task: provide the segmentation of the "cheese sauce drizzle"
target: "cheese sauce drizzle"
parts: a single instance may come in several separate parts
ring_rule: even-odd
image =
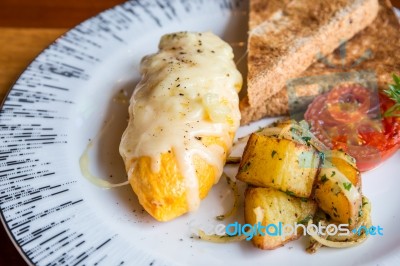
[[[111,183],[103,179],[92,174],[90,170],[90,159],[89,152],[92,147],[93,149],[94,142],[97,142],[98,140],[105,131],[110,125],[113,119],[114,119],[114,115],[98,133],[92,140],[90,140],[81,156],[80,155],[79,161],[80,169],[82,174],[88,181],[97,186],[103,188],[107,189],[119,187],[127,185],[129,185],[129,181],[126,181],[118,183]]]
[[[159,45],[159,52],[143,58],[141,65],[142,80],[137,86],[130,101],[129,113],[130,117],[128,126],[123,135],[120,146],[120,152],[125,162],[131,162],[140,157],[145,156],[151,158],[152,172],[158,172],[160,168],[161,153],[173,152],[181,173],[185,179],[187,200],[189,210],[196,210],[200,203],[198,181],[193,162],[194,155],[199,156],[209,164],[215,167],[217,174],[216,183],[221,175],[226,156],[223,147],[216,145],[205,145],[201,142],[201,138],[207,136],[218,137],[230,151],[232,144],[231,137],[239,127],[240,119],[240,112],[238,106],[238,95],[242,82],[242,76],[237,70],[233,61],[233,55],[232,48],[212,33],[194,33],[182,32],[163,36]],[[128,163],[128,174],[131,167]]]

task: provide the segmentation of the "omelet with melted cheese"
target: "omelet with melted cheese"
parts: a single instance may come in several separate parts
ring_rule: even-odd
[[[141,204],[147,212],[159,221],[168,221],[190,211],[195,211],[199,206],[201,199],[205,198],[213,185],[217,183],[232,145],[234,135],[240,124],[240,117],[238,93],[242,85],[242,77],[234,64],[232,47],[211,32],[199,33],[180,32],[162,36],[157,53],[144,57],[141,63],[141,79],[130,100],[129,113],[130,117],[128,125],[122,137],[120,145],[120,153],[124,161],[129,181]]]

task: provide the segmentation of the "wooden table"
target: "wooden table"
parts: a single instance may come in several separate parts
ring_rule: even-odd
[[[26,67],[38,54],[53,41],[73,26],[105,9],[125,1],[121,0],[39,0],[33,1],[29,0],[0,0],[0,101],[2,101],[6,93],[21,73]],[[0,226],[0,265],[27,265],[24,261],[11,242],[7,234],[2,226]],[[394,5],[400,7],[400,0],[391,0]]]

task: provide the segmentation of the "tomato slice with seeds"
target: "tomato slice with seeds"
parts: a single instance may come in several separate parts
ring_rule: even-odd
[[[337,87],[331,90],[329,94],[327,94],[326,105],[327,103],[327,110],[335,121],[346,123],[353,123],[363,118],[364,115],[368,112],[370,105],[370,95],[369,90],[361,86],[357,85],[345,85],[343,86]]]
[[[395,103],[385,95],[380,93],[376,95],[366,88],[357,84],[352,85],[343,85],[336,87],[329,92],[315,98],[308,108],[305,114],[305,119],[310,123],[312,133],[331,149],[340,149],[348,153],[356,159],[357,165],[360,171],[366,171],[374,168],[395,153],[400,147],[400,118],[390,117],[381,118],[381,115]]]

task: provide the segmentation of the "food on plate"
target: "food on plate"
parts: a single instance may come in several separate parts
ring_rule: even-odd
[[[312,132],[327,146],[333,149],[339,149],[345,151],[355,158],[358,168],[362,171],[366,171],[375,167],[395,153],[400,147],[400,118],[395,115],[395,101],[397,96],[400,101],[400,84],[392,84],[387,92],[377,93],[358,84],[351,84],[337,86],[327,93],[317,96],[309,106],[305,115],[305,119],[310,122]],[[394,75],[394,82],[398,81],[398,77]],[[392,99],[387,96],[388,93]]]
[[[315,253],[320,247],[324,246],[336,248],[345,248],[357,246],[365,241],[369,235],[369,231],[365,230],[371,228],[372,224],[371,219],[371,205],[368,199],[363,195],[362,202],[362,206],[359,215],[358,221],[353,227],[359,229],[354,231],[354,229],[345,234],[339,235],[341,234],[334,233],[334,229],[329,231],[330,234],[321,235],[315,231],[310,235],[311,239],[309,247],[305,250],[310,253]],[[328,219],[322,214],[321,217],[317,217],[318,221],[324,226],[328,226],[330,224],[336,224]],[[322,213],[317,213],[316,216],[320,215]]]
[[[360,81],[370,74],[362,72],[356,81],[340,82],[326,90],[308,83],[302,93],[316,99],[306,98],[304,109],[309,104],[305,117],[307,121],[283,120],[250,135],[242,157],[227,158],[242,114],[242,125],[268,115],[286,113],[289,107],[286,89],[281,90],[288,80],[306,75],[319,75],[336,72],[329,60],[338,61],[335,53],[328,55],[340,45],[339,51],[343,53],[343,41],[352,38],[349,47],[355,49],[353,55],[360,55],[358,49],[383,42],[379,39],[394,31],[394,24],[387,2],[374,0],[328,1],[272,1],[251,0],[248,64],[249,68],[247,96],[239,103],[238,96],[242,83],[242,78],[233,61],[232,49],[213,34],[181,32],[162,36],[158,53],[145,57],[141,64],[142,79],[132,97],[129,108],[130,120],[120,144],[120,153],[124,160],[130,183],[144,209],[158,221],[167,221],[198,208],[199,204],[222,174],[225,163],[240,165],[236,177],[247,184],[244,200],[244,215],[246,224],[263,226],[280,225],[284,227],[279,235],[253,233],[252,240],[255,246],[262,249],[274,249],[307,233],[312,237],[310,252],[314,252],[323,245],[333,247],[351,247],[364,241],[368,234],[350,234],[347,239],[336,233],[327,235],[312,234],[302,226],[292,230],[284,225],[315,225],[320,222],[324,224],[344,225],[347,230],[371,224],[369,201],[363,196],[360,171],[366,169],[364,157],[370,159],[370,154],[358,149],[364,143],[374,143],[376,149],[393,151],[399,144],[390,142],[398,139],[398,105],[400,79],[395,76],[394,82],[386,92],[379,95],[381,102],[367,86],[372,80]],[[244,236],[208,235],[200,229],[199,239],[222,243],[245,240]],[[226,176],[235,198],[233,208],[216,218],[220,221],[232,216],[238,208],[239,190],[235,182]],[[376,59],[368,63],[377,68],[379,89],[385,81],[387,69]],[[385,42],[381,47],[373,47],[378,53],[378,59],[382,60],[389,50]],[[380,120],[371,114],[376,105],[384,117],[384,126],[379,127]],[[379,11],[378,22],[388,21],[383,33],[378,32],[376,22],[372,23]],[[353,129],[354,124],[361,125],[368,132],[363,135]],[[344,137],[331,142],[329,130]],[[359,67],[368,54],[349,65]],[[321,56],[323,63],[313,63],[317,53]],[[381,130],[380,134],[370,135],[371,128]],[[330,126],[327,134],[319,125]],[[367,34],[368,44],[359,39]],[[394,62],[390,59],[388,65],[396,69]]]
[[[378,88],[381,92],[386,89],[388,84],[392,82],[391,73],[400,73],[400,54],[397,52],[400,48],[400,27],[398,19],[393,10],[390,1],[384,0],[379,0],[379,11],[377,17],[370,25],[346,42],[335,51],[327,56],[322,58],[317,57],[319,51],[314,51],[315,59],[320,59],[315,62],[305,71],[296,76],[287,77],[286,83],[291,80],[300,78],[307,81],[307,78],[316,77],[316,86],[308,86],[305,90],[304,95],[316,95],[320,93],[320,85],[324,85],[326,81],[333,78],[337,83],[343,76],[334,76],[344,72],[348,74],[357,74],[362,78],[366,70],[372,70],[374,74],[372,79],[377,81]],[[288,87],[283,85],[279,92],[263,101],[262,108],[258,109],[259,115],[256,117],[285,115],[289,113],[288,94]],[[242,107],[242,124],[245,124],[256,119],[251,116],[251,112]],[[249,46],[249,52],[251,52],[251,46]],[[248,108],[251,106],[242,105]],[[252,15],[250,15],[250,20],[252,19]]]
[[[287,242],[297,239],[304,233],[301,227],[297,228],[296,232],[286,225],[292,226],[296,223],[304,223],[313,217],[316,211],[317,207],[316,203],[312,200],[306,200],[289,195],[286,193],[271,188],[249,187],[245,193],[245,201],[244,206],[246,223],[253,225],[261,225],[266,227],[271,224],[276,225],[263,229],[259,229],[265,234],[264,236],[257,232],[252,239],[254,245],[261,249],[274,249],[281,246]],[[283,235],[270,235],[265,232],[265,229],[272,233],[278,230],[280,222],[282,226]]]
[[[344,41],[349,39],[372,22],[376,17],[379,6],[377,0],[341,0],[337,1],[321,0],[304,1],[252,0],[250,6],[250,15],[248,45],[248,59],[247,96],[241,101],[242,123],[243,124],[259,119],[266,115],[271,96],[275,94],[285,86],[287,81],[291,78],[299,77],[316,59],[316,54],[327,55],[335,49]]]
[[[353,158],[342,151],[329,149],[313,135],[305,121],[298,123],[292,120],[285,120],[272,125],[252,134],[247,143],[236,178],[249,184],[245,197],[245,223],[250,224],[255,224],[259,222],[263,225],[282,223],[289,224],[301,223],[306,224],[305,217],[312,222],[321,220],[331,223],[344,224],[349,231],[370,217],[362,217],[363,209],[363,201],[361,187],[361,176]],[[301,232],[294,231],[290,234],[272,235],[256,234],[253,238],[254,245],[262,249],[273,249],[301,236]],[[366,239],[359,237],[354,243],[347,239],[340,246],[352,246]],[[326,217],[322,220],[314,217],[317,207],[319,212]],[[317,235],[314,239],[320,244],[320,239]],[[326,239],[322,242],[335,241],[331,239]],[[337,243],[328,246],[335,247]],[[304,176],[303,172],[309,173]]]
[[[144,57],[141,63],[142,79],[136,88],[130,101],[129,112],[129,123],[122,137],[120,145],[120,153],[124,161],[130,183],[144,209],[158,221],[167,221],[198,208],[201,199],[203,199],[222,174],[223,167],[232,145],[233,138],[240,122],[240,112],[238,106],[238,96],[242,83],[242,78],[233,61],[233,53],[231,47],[214,34],[208,32],[202,33],[179,32],[165,35],[160,40],[158,53]]]
[[[217,216],[216,219],[222,221],[230,217],[235,214],[238,208],[240,195],[238,188],[237,183],[224,173],[223,176],[224,176],[226,180],[228,185],[233,193],[234,201],[231,209],[230,209],[226,212],[223,214]]]
[[[310,145],[299,143],[279,136],[283,134],[282,129],[276,128],[267,128],[261,131],[251,134],[244,151],[236,178],[249,184],[260,187],[272,187],[299,197],[309,198],[310,197],[320,161],[320,156],[316,149]]]
[[[394,74],[393,73],[393,78],[394,84],[389,84],[389,88],[386,90],[381,94],[386,98],[380,101],[383,102],[388,105],[386,107],[384,104],[383,109],[385,110],[383,114],[383,117],[400,117],[400,77]]]
[[[316,180],[314,193],[314,197],[317,202],[320,209],[330,216],[332,221],[344,224],[349,224],[349,228],[352,229],[358,221],[359,212],[361,208],[362,201],[361,186],[361,178],[358,170],[352,165],[343,159],[335,157],[331,160],[326,160],[322,165]]]

